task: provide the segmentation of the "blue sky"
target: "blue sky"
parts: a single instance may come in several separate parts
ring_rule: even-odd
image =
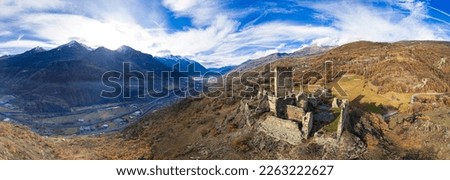
[[[412,0],[348,0],[344,1],[334,0],[231,0],[227,1],[219,0],[100,0],[93,1],[88,0],[0,0],[0,55],[19,53],[37,46],[49,49],[68,42],[72,40],[76,40],[94,48],[102,46],[115,50],[122,45],[127,45],[144,52],[159,56],[171,54],[185,56],[196,60],[209,67],[239,64],[244,61],[279,52],[293,52],[305,46],[316,45],[339,45],[360,40],[391,42],[403,40],[450,40],[450,3],[446,0],[432,0],[428,1]]]

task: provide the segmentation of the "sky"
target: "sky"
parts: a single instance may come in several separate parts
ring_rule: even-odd
[[[361,40],[384,42],[392,42],[404,40],[450,40],[450,2],[446,0],[319,0],[169,0],[42,0],[0,0],[0,55],[17,54],[38,46],[50,49],[74,40],[94,48],[102,46],[113,50],[125,45],[156,56],[179,55],[193,59],[208,67],[216,67],[239,64],[249,59],[253,59],[279,52],[293,52],[305,46],[320,45],[330,45],[334,46]]]

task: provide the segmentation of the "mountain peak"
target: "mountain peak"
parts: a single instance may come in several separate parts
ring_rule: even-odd
[[[194,62],[194,61],[186,57],[185,57],[178,55],[166,55],[168,56],[163,56],[163,58],[170,59],[178,61],[183,61],[192,62],[190,63]]]
[[[74,40],[70,41],[69,43],[62,45],[57,48],[59,50],[61,50],[61,48],[74,48],[78,47],[79,48],[83,48],[89,51],[93,50],[92,48],[88,46],[78,42]]]
[[[39,53],[47,51],[43,48],[39,46],[36,47],[26,52],[27,53]]]
[[[125,53],[130,52],[134,52],[138,51],[128,46],[124,45],[123,45],[117,49],[116,52]]]
[[[66,44],[70,45],[81,44],[76,41],[76,40],[72,40],[68,43]]]

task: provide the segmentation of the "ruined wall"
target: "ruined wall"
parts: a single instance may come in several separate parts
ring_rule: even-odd
[[[276,69],[275,67],[274,87],[274,92],[276,97],[284,97],[291,92],[292,92],[293,86],[293,71],[292,67],[277,67]]]
[[[267,96],[268,98],[269,107],[270,111],[276,114],[277,110],[276,112],[276,105],[278,98],[274,96]]]
[[[348,108],[349,110],[349,105],[348,100],[342,100],[341,106],[341,112],[338,124],[337,135],[337,136],[339,140],[341,136],[343,131],[344,131],[348,124],[349,119]]]
[[[332,104],[332,108],[339,108],[338,101],[339,100],[335,97],[336,98],[333,98]]]
[[[313,126],[313,114],[310,112],[309,112],[305,114],[302,119],[302,126],[303,138],[306,139],[308,138]]]
[[[268,116],[261,124],[259,130],[272,137],[279,140],[285,141],[293,145],[298,145],[301,143],[302,135],[298,127],[298,123],[288,120],[281,119],[273,116]]]
[[[306,112],[309,111],[308,101],[303,99],[299,99],[301,100],[297,100],[297,106],[301,108]]]
[[[305,113],[303,109],[292,105],[287,105],[286,111],[287,119],[297,121],[300,123],[302,123],[303,115],[304,117]]]
[[[259,88],[257,95],[256,99],[257,97],[257,99],[261,99],[268,95],[267,91],[262,88]]]
[[[295,105],[296,103],[296,99],[294,98],[279,98],[275,96],[268,96],[269,106],[271,112],[275,113],[275,114],[277,117],[287,119],[286,108],[287,110],[287,105]]]

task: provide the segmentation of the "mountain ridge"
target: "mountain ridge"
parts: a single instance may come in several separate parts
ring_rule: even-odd
[[[132,70],[143,72],[154,71],[156,80],[161,76],[161,71],[173,71],[173,65],[176,63],[168,63],[164,60],[128,47],[127,46],[126,51],[112,50],[102,47],[94,49],[88,47],[76,41],[72,41],[65,44],[49,50],[43,50],[37,47],[23,53],[2,58],[0,62],[0,80],[6,83],[0,84],[0,89],[4,94],[13,95],[18,97],[14,102],[31,112],[62,111],[69,111],[69,107],[78,106],[83,106],[118,101],[105,99],[100,97],[100,92],[105,88],[101,81],[104,73],[110,71],[122,72],[124,67],[124,62],[129,62]],[[194,61],[178,60],[177,58],[176,62],[181,62],[182,66],[187,66],[192,63],[198,68],[206,69],[200,64]],[[40,109],[40,105],[48,108]],[[138,92],[132,92],[133,95]],[[41,104],[45,102],[47,105]]]
[[[257,67],[274,62],[281,59],[286,58],[291,58],[302,57],[311,56],[323,53],[333,48],[333,46],[316,46],[312,45],[314,46],[309,46],[302,48],[301,49],[291,53],[282,53],[284,52],[275,53],[256,59],[251,59],[246,61],[241,64],[236,66],[232,71],[247,71],[253,68]]]

